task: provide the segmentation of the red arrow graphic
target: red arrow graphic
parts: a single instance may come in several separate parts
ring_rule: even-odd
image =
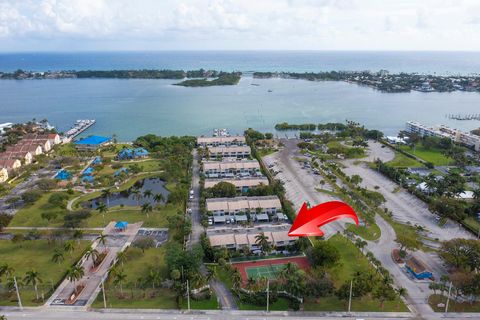
[[[350,206],[340,201],[332,201],[323,203],[312,208],[308,209],[306,203],[304,203],[297,216],[288,234],[290,236],[322,236],[325,234],[318,228],[333,221],[344,218],[350,218],[354,220],[357,226],[359,222],[357,215]]]

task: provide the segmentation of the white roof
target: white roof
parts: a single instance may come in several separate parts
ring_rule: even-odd
[[[214,186],[220,182],[225,182],[230,183],[240,188],[243,187],[250,187],[257,186],[261,184],[268,185],[269,183],[267,178],[265,177],[254,177],[256,178],[234,179],[206,179],[205,182],[205,188],[210,188]]]
[[[276,196],[265,196],[261,197],[246,197],[224,198],[215,198],[206,200],[207,211],[223,211],[228,212],[249,210],[253,211],[257,208],[274,208],[281,209],[281,204],[279,198]]]
[[[257,160],[249,160],[247,161],[207,161],[203,163],[203,169],[204,171],[211,170],[224,171],[230,169],[259,169],[260,165]]]
[[[245,143],[245,141],[246,141],[244,136],[232,136],[224,137],[226,136],[222,136],[218,137],[197,137],[197,144],[212,144],[216,143],[219,144],[236,142]]]

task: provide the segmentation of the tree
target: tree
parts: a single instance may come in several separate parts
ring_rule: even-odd
[[[480,269],[480,240],[457,238],[447,241],[443,242],[441,247],[440,254],[445,261],[450,265],[458,269],[473,270]]]
[[[5,213],[0,213],[0,233],[3,229],[3,228],[7,227],[11,220],[12,220],[13,216]]]
[[[72,241],[68,241],[64,243],[64,251],[68,253],[70,253],[71,256],[72,254],[75,249],[75,247]]]
[[[363,180],[360,176],[356,174],[351,176],[350,181],[352,184],[356,185],[360,184]]]
[[[55,249],[55,250],[52,257],[52,262],[60,264],[61,263],[64,261],[64,256],[63,251],[59,250],[60,249]]]
[[[120,286],[120,291],[123,296],[123,284],[127,277],[125,273],[124,274],[123,271],[121,272],[116,273],[114,280],[114,284]]]
[[[397,236],[396,242],[400,244],[400,250],[403,251],[406,249],[411,250],[415,250],[419,248],[420,247],[420,243],[416,236],[416,234],[400,233]]]
[[[146,249],[155,247],[156,244],[154,239],[152,237],[146,236],[148,237],[140,237],[134,240],[133,245],[133,246],[141,249],[142,251],[142,253],[144,253]]]
[[[104,253],[106,250],[106,246],[108,235],[106,235],[102,233],[103,234],[101,234],[95,239],[99,242],[98,243],[102,245]]]
[[[73,236],[73,239],[77,240],[77,246],[80,242],[80,241],[83,237],[83,231],[78,229],[76,229],[73,233],[72,238]]]
[[[39,300],[38,289],[38,284],[43,282],[42,281],[38,272],[34,270],[31,270],[26,272],[26,276],[24,277],[24,281],[26,285],[32,284],[34,287],[35,292],[36,296],[36,300]]]
[[[264,232],[262,232],[255,236],[255,243],[261,248],[262,254],[264,254],[268,253],[271,249],[271,247],[269,241],[269,237],[264,234]]]
[[[380,300],[381,304],[381,309],[383,312],[384,306],[384,302],[387,301],[394,300],[396,296],[395,292],[390,285],[382,283],[382,284],[376,287],[373,293],[373,297]]]
[[[111,189],[105,188],[107,189],[103,189],[101,193],[103,198],[107,199],[106,200],[106,205],[109,209],[110,206],[110,202],[109,204],[110,197],[112,194],[112,193]]]
[[[105,213],[107,213],[109,209],[108,208],[105,204],[106,203],[100,202],[102,203],[99,203],[97,207],[97,211],[102,214],[103,220],[105,224]]]
[[[94,249],[90,246],[89,246],[86,251],[85,253],[85,257],[87,261],[90,258],[92,258],[92,263],[95,263],[95,260],[97,260],[99,256],[99,252],[95,249]]]
[[[150,189],[148,189],[143,192],[143,197],[145,198],[149,198],[153,196],[152,190]]]
[[[226,182],[223,181],[218,183],[209,190],[212,193],[213,197],[219,198],[228,197],[235,197],[236,195],[236,188],[233,184]]]
[[[163,202],[165,198],[164,198],[163,194],[159,193],[158,193],[153,196],[153,200],[157,203],[159,203]]]
[[[363,250],[365,246],[367,246],[368,243],[365,241],[359,238],[358,237],[355,241],[355,246],[360,249],[360,250],[363,254]]]
[[[76,282],[81,279],[84,275],[84,268],[81,266],[75,265],[77,266],[70,267],[67,269],[66,274],[67,279],[74,284],[74,292],[77,293],[77,287]]]
[[[136,201],[137,202],[137,206],[140,206],[140,201],[143,197],[140,191],[139,190],[134,188],[130,192],[133,196],[133,197]]]
[[[241,286],[242,280],[241,276],[238,270],[239,269],[235,269],[233,273],[232,274],[232,286],[235,291],[237,291],[239,290]]]
[[[15,271],[15,269],[6,263],[2,263],[4,264],[0,265],[0,278],[4,276],[5,276],[8,278],[12,277]]]
[[[317,241],[314,247],[308,249],[307,255],[313,266],[330,267],[336,264],[340,259],[340,253],[337,248],[328,242],[324,241]]]
[[[146,214],[147,218],[149,218],[149,213],[153,211],[153,209],[152,205],[148,203],[144,203],[141,207],[141,212],[145,214]]]

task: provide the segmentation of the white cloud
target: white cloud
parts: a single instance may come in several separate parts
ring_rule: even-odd
[[[73,42],[83,44],[85,48],[106,49],[141,49],[327,49],[394,50],[437,49],[480,50],[480,32],[480,6],[477,0],[401,0],[395,1],[371,0],[154,0],[0,0],[0,50],[10,50],[32,44],[32,50],[55,49],[69,50]],[[43,39],[49,39],[41,45]]]

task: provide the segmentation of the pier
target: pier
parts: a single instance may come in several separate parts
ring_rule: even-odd
[[[448,114],[444,116],[446,117],[446,118],[454,120],[462,120],[460,121],[469,120],[479,120],[480,122],[480,114],[469,114],[465,115],[459,114]]]
[[[87,120],[77,120],[72,128],[68,130],[65,134],[66,138],[69,140],[71,140],[92,126],[96,123],[96,120],[91,120],[85,119]]]

